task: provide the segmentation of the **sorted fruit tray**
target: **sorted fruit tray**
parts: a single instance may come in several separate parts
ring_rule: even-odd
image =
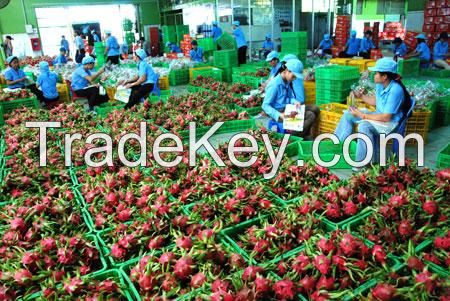
[[[218,81],[222,81],[223,77],[222,78],[222,73],[223,73],[221,69],[212,67],[204,67],[200,69],[193,69],[192,72],[192,78],[195,79],[199,76],[212,78],[213,79]]]
[[[124,106],[123,104],[119,105],[115,105],[111,104],[110,105],[101,107],[102,106],[99,106],[95,107],[95,111],[99,117],[105,117],[111,112],[115,110],[119,110],[124,108]]]
[[[340,155],[340,160],[333,166],[329,168],[333,169],[351,169],[351,166],[345,161],[344,157],[343,148],[343,143],[335,144],[331,141],[322,141],[319,145],[319,155],[322,160],[326,162],[330,162],[334,157],[336,155]],[[308,161],[313,159],[313,141],[301,141],[299,145],[298,160]],[[349,149],[349,154],[351,159],[355,161],[356,155],[356,141],[351,141]]]
[[[437,166],[439,169],[443,169],[450,168],[450,143],[440,151],[438,155]]]
[[[10,113],[16,109],[24,107],[35,108],[35,109],[39,108],[39,103],[36,97],[30,97],[32,98],[19,99],[11,101],[1,102],[0,101],[0,106],[2,109],[4,114]]]

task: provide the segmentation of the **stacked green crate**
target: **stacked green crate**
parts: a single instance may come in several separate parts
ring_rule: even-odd
[[[220,36],[219,36],[217,40],[216,39],[216,44],[222,49],[224,50],[237,49],[237,45],[235,40],[234,37],[225,32]]]
[[[189,69],[187,68],[184,68],[180,69],[172,69],[169,74],[169,82],[170,86],[175,86],[187,84],[189,83]]]
[[[162,26],[163,42],[164,47],[168,41],[169,42],[176,43],[177,41],[177,37],[176,30],[175,26],[171,26],[165,25],[166,26]]]
[[[398,74],[399,74],[403,77],[410,77],[419,76],[420,64],[420,59],[416,59],[412,58],[414,59],[402,59],[398,61]]]
[[[133,31],[132,32],[133,26],[133,24],[131,20],[129,19],[124,19],[122,23],[122,28],[125,34],[124,35],[126,43],[130,46],[131,45],[136,42],[135,39],[135,35]]]
[[[293,54],[297,56],[302,62],[306,61],[307,51],[307,32],[281,32],[281,48],[283,56],[280,55],[280,58],[287,54]]]
[[[318,105],[330,103],[345,103],[350,92],[353,84],[358,82],[360,76],[358,67],[334,65],[322,67],[316,69],[316,104]]]
[[[102,67],[106,61],[105,54],[104,55],[105,49],[105,44],[102,42],[96,42],[94,43],[94,47],[96,58],[96,62],[98,67]]]
[[[238,52],[234,49],[230,50],[226,50],[214,51],[214,66],[220,68],[222,71],[223,81],[226,82],[232,82],[232,68],[238,66],[237,53]]]
[[[213,38],[202,38],[204,39],[199,39],[197,40],[198,44],[199,47],[203,48],[204,53],[211,51],[212,51],[216,50],[216,46],[213,40]]]
[[[183,40],[184,39],[184,35],[189,35],[189,26],[187,25],[177,25],[175,26],[176,38],[176,42],[179,46],[179,42]]]

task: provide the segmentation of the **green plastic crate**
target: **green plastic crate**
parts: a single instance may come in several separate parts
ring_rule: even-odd
[[[232,81],[232,69],[230,68],[221,68],[223,67],[219,68],[222,70],[222,80],[225,82],[231,83]]]
[[[326,66],[317,68],[315,76],[316,77],[316,81],[324,79],[329,80],[333,80],[338,79],[343,80],[360,79],[359,67],[334,65],[329,65],[331,66]]]
[[[260,106],[256,107],[248,108],[241,107],[236,104],[235,103],[235,108],[239,113],[244,111],[251,116],[255,116],[262,112],[262,107]]]
[[[241,83],[245,84],[246,83],[245,78],[246,77],[239,75],[241,74],[234,74],[233,72],[232,77],[232,83]]]
[[[39,107],[39,103],[36,97],[30,97],[32,98],[19,99],[11,101],[1,102],[0,103],[0,107],[2,107],[3,113],[4,114],[10,113],[16,109],[23,107],[26,107],[38,109]]]
[[[421,69],[420,71],[420,75],[423,76],[433,77],[438,78],[446,79],[450,78],[450,70],[444,70],[426,69]]]
[[[95,112],[96,112],[98,116],[105,117],[109,115],[109,113],[115,110],[118,110],[123,109],[124,105],[108,105],[110,106],[99,107],[101,106],[95,107]]]
[[[214,51],[214,66],[223,68],[227,68],[236,67],[238,66],[237,52],[234,48],[233,50],[226,50]]]
[[[338,79],[330,80],[326,80],[322,79],[320,80],[316,80],[316,89],[319,90],[326,90],[339,91],[350,90],[353,84],[357,83],[358,81],[357,79],[343,80]]]
[[[430,131],[435,128],[437,127],[438,122],[436,116],[437,118],[438,101],[436,100],[432,100],[428,102],[426,106],[429,111],[430,109],[431,113],[430,118],[429,127],[428,131]]]
[[[133,24],[131,20],[126,18],[122,22],[122,27],[123,31],[131,31],[133,26]]]
[[[187,84],[189,83],[189,69],[185,68],[181,68],[183,69],[174,69],[170,71],[169,76],[169,82],[170,86],[175,86]]]
[[[244,77],[245,84],[246,84],[254,88],[258,88],[262,83],[264,83],[266,79],[261,77],[245,76],[247,77]]]
[[[223,125],[216,131],[214,135],[228,133],[242,132],[251,129],[256,129],[257,127],[254,119],[250,119],[246,120],[239,120],[225,121]],[[196,127],[196,137],[199,137],[205,134],[205,133],[212,128],[210,126],[206,127]],[[180,136],[185,139],[189,139],[189,129],[184,131],[179,131]]]
[[[319,146],[319,153],[322,160],[327,162],[332,160],[335,155],[341,155],[341,157],[337,164],[330,169],[351,169],[351,167],[345,160],[343,156],[343,144],[339,144],[335,145],[332,141],[322,141]],[[299,145],[299,150],[298,159],[305,161],[312,160],[312,153],[313,141],[301,141]],[[355,161],[356,155],[356,142],[352,141],[349,149],[350,153],[350,157]]]
[[[420,61],[421,60],[417,59],[412,58],[414,59],[400,60],[398,62],[398,74],[399,74],[403,77],[410,77],[417,76],[419,75],[420,65]]]
[[[192,73],[194,79],[195,79],[200,75],[204,77],[209,77],[215,79],[213,80],[222,81],[223,79],[223,71],[219,68],[210,67],[210,68],[202,70],[193,70]]]
[[[217,48],[213,40],[213,38],[205,38],[197,40],[198,44],[198,46],[203,48],[204,51],[212,51],[217,50]]]
[[[347,97],[340,98],[332,97],[328,97],[321,95],[316,95],[316,100],[315,104],[318,106],[325,104],[335,103],[339,103],[343,104],[347,102]]]
[[[440,151],[438,155],[437,165],[438,169],[443,169],[450,168],[450,143]]]
[[[300,31],[298,32],[282,32],[281,34],[281,38],[307,38],[308,34],[306,31]]]
[[[351,89],[345,90],[331,90],[319,88],[318,89],[316,85],[316,96],[319,98],[325,98],[341,100],[346,99],[350,95]]]
[[[233,49],[237,49],[237,45],[235,40],[234,37],[229,34],[225,32],[223,34],[216,39],[216,43],[222,50]]]
[[[166,103],[168,99],[172,96],[172,91],[170,90],[161,90],[160,92],[160,96],[154,95],[150,95],[149,98],[150,103],[157,103],[160,101],[162,101],[164,103]]]
[[[450,95],[446,95],[448,96],[443,96],[436,99],[438,100],[437,111],[436,116],[437,126],[445,126],[450,125]]]
[[[3,113],[3,109],[1,105],[0,108],[0,126],[3,126],[5,123],[3,115],[4,115]],[[1,155],[2,155],[2,151],[0,154]]]

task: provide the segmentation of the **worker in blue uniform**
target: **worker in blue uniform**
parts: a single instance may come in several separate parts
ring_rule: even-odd
[[[330,34],[324,34],[323,40],[322,40],[317,48],[314,53],[314,55],[318,53],[319,50],[322,50],[322,56],[324,56],[326,54],[330,55],[332,54],[332,50],[331,49],[333,45],[333,41],[330,36]]]
[[[237,46],[238,50],[238,63],[240,64],[244,64],[246,63],[247,51],[247,42],[244,34],[240,26],[240,22],[238,21],[233,21],[233,27],[232,25],[233,31],[233,35],[236,41]]]
[[[364,35],[363,39],[361,41],[359,51],[359,56],[363,57],[365,59],[370,59],[371,55],[371,50],[376,48],[373,42],[372,37],[373,34],[371,30],[367,30]]]
[[[203,48],[198,46],[198,42],[195,40],[194,40],[191,42],[192,48],[190,51],[190,57],[192,61],[201,62],[205,61],[204,60],[203,55]]]

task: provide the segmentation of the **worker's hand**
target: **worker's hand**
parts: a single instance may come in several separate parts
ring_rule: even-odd
[[[349,107],[349,112],[354,116],[358,118],[362,118],[363,114],[363,113],[356,108],[352,107]]]
[[[363,96],[363,94],[359,92],[355,91],[352,91],[351,94],[352,97],[358,98],[362,98]]]
[[[132,88],[132,84],[127,84],[126,83],[125,88],[128,89]]]
[[[27,76],[21,78],[17,81],[19,82],[26,81],[27,80]]]
[[[125,81],[126,80],[121,80],[117,82],[117,86],[119,86],[124,85]]]

